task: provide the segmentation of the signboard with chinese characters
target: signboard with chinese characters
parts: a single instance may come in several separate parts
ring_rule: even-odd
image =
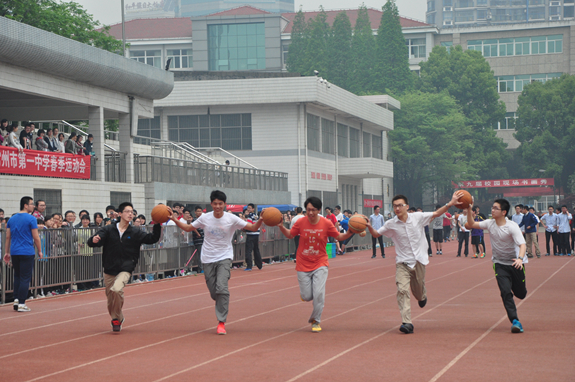
[[[35,176],[56,177],[65,178],[86,179],[90,179],[90,156],[86,156],[31,150],[24,150],[18,153],[18,149],[11,147],[0,146],[0,173],[5,174],[13,174]]]
[[[382,200],[370,199],[363,199],[364,203],[363,204],[364,207],[368,208],[372,208],[376,206],[376,205],[380,207],[383,205],[383,201]]]
[[[542,178],[540,179],[511,179],[489,180],[479,180],[461,181],[453,185],[458,188],[481,188],[504,187],[532,186],[554,186],[554,178]]]
[[[331,181],[333,178],[332,174],[328,174],[316,172],[311,172],[311,179],[326,180]]]

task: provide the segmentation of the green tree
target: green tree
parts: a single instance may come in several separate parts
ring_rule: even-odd
[[[535,82],[525,86],[518,100],[517,119],[515,137],[522,143],[518,150],[521,154],[527,175],[537,177],[541,176],[540,169],[544,169],[544,177],[555,177],[556,186],[565,188],[569,187],[569,178],[575,174],[575,76],[564,74],[561,78],[552,80],[545,83]]]
[[[406,93],[399,97],[402,109],[394,113],[395,127],[389,134],[391,145],[391,152],[394,163],[394,181],[396,189],[407,196],[410,201],[411,205],[422,205],[422,196],[425,190],[432,189],[438,191],[442,195],[451,192],[451,180],[457,181],[462,173],[472,174],[474,170],[468,163],[465,153],[472,149],[472,144],[470,138],[473,134],[471,128],[465,125],[465,118],[455,99],[445,91],[438,93],[424,93],[416,91]],[[446,142],[461,142],[461,144],[447,146]]]
[[[376,77],[377,90],[384,93],[390,92],[394,94],[400,94],[407,90],[412,89],[413,85],[413,75],[409,68],[408,47],[406,46],[400,23],[399,12],[394,0],[388,0],[386,4],[382,7],[383,12],[376,40],[377,44]]]
[[[328,46],[329,58],[326,79],[338,86],[345,89],[349,89],[350,64],[352,61],[351,47],[352,31],[350,19],[345,12],[340,12],[336,17],[333,24],[331,37]]]
[[[291,42],[289,46],[286,66],[288,71],[302,74],[306,69],[306,63],[305,65],[308,37],[308,29],[304,14],[300,8],[295,17],[293,23],[291,35]]]
[[[425,92],[437,93],[446,90],[457,102],[466,118],[466,124],[472,128],[474,133],[471,138],[473,149],[469,154],[472,159],[471,165],[476,169],[479,176],[484,179],[506,177],[508,172],[504,165],[509,155],[506,151],[506,146],[491,128],[504,118],[506,109],[504,103],[499,100],[496,81],[492,70],[480,52],[469,50],[464,51],[460,46],[455,46],[448,52],[445,47],[435,46],[426,62],[421,62],[421,76],[419,82],[419,89]],[[461,143],[452,140],[454,146]]]
[[[351,60],[350,64],[351,72],[349,90],[356,94],[365,94],[375,90],[375,78],[374,74],[375,62],[375,50],[376,46],[366,6],[363,3],[359,8],[355,27],[352,39]]]
[[[104,27],[101,32],[96,30],[101,24],[97,21],[80,5],[74,2],[58,2],[54,0],[4,0],[0,5],[0,15],[56,34],[65,37],[90,45],[106,50],[117,53],[122,53],[122,42],[109,35],[109,27]]]
[[[300,74],[305,75],[313,75],[315,70],[319,71],[320,76],[327,76],[328,61],[330,60],[328,47],[331,36],[331,29],[327,21],[327,15],[322,6],[320,7],[320,11],[314,19],[310,20],[308,24],[309,36],[307,39],[305,58],[305,70]]]

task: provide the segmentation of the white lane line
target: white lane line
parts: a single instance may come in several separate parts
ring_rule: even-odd
[[[439,372],[432,378],[431,378],[429,382],[436,382],[440,378],[452,367],[464,356],[471,350],[483,339],[489,334],[506,319],[507,319],[507,315],[505,315],[484,333],[473,342],[465,349],[461,352]],[[524,299],[517,304],[517,307],[521,306],[524,302],[532,296],[545,284],[574,259],[571,259],[557,270],[544,281],[532,292]]]

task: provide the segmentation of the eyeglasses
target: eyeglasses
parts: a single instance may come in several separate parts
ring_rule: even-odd
[[[407,204],[393,204],[393,206],[392,204],[393,208],[399,208],[407,206]]]
[[[501,209],[496,207],[491,207],[491,210],[500,211],[501,211]]]
[[[125,210],[124,213],[133,214],[134,214],[134,211],[132,210]]]

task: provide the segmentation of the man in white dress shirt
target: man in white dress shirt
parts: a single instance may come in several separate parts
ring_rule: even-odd
[[[423,228],[430,223],[432,219],[442,216],[450,207],[456,205],[463,194],[463,191],[456,191],[449,203],[433,212],[418,212],[408,213],[409,206],[407,197],[397,194],[392,200],[392,205],[396,217],[387,221],[377,232],[369,223],[367,226],[374,238],[384,235],[392,239],[395,243],[396,255],[396,273],[397,299],[402,321],[400,331],[407,334],[413,333],[414,329],[411,318],[410,289],[422,309],[427,304],[427,297],[425,285],[425,267],[429,263],[428,246]]]

